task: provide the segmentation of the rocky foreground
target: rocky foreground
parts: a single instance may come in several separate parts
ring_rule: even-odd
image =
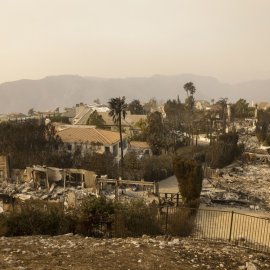
[[[20,270],[33,269],[80,269],[78,270],[87,269],[91,270],[98,269],[152,269],[175,269],[179,270],[200,269],[221,269],[225,270],[242,269],[254,270],[259,269],[270,269],[270,255],[219,243],[212,243],[187,239],[164,237],[159,236],[155,238],[151,238],[147,236],[140,238],[110,239],[97,239],[68,234],[54,237],[46,236],[16,237],[8,238],[4,237],[0,238],[0,269],[16,269]]]

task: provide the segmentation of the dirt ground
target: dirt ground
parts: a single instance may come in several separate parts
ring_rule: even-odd
[[[168,193],[178,193],[179,191],[178,183],[176,177],[176,176],[172,175],[174,176],[168,177],[169,178],[163,180],[159,182],[159,191],[163,193],[167,192]]]
[[[238,269],[270,269],[270,255],[219,243],[213,243],[188,239],[170,238],[160,236],[153,238],[146,236],[139,238],[113,239],[99,239],[70,235],[66,235],[53,237],[45,236],[17,237],[8,238],[4,237],[0,238],[0,269],[37,270],[44,269],[87,269],[91,270],[100,269],[141,269],[145,270],[164,269],[180,270],[201,269],[225,269],[229,270]],[[247,268],[247,266],[257,268]]]

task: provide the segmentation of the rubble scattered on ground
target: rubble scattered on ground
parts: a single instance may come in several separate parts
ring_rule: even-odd
[[[244,206],[248,207],[252,210],[257,210],[264,209],[270,211],[270,191],[269,187],[270,181],[270,169],[269,165],[265,164],[250,164],[243,167],[237,166],[229,166],[223,169],[220,173],[220,177],[213,179],[212,184],[216,187],[226,192],[221,192],[223,197],[222,198],[226,200],[237,201]],[[212,189],[213,193],[212,196],[214,196],[214,193],[219,193]]]
[[[270,269],[270,255],[219,243],[192,240],[187,238],[172,238],[168,236],[158,236],[154,238],[145,235],[140,238],[128,238],[98,239],[87,237],[83,237],[76,235],[68,234],[66,235],[53,237],[43,236],[0,238],[0,269],[20,270],[35,269],[93,269],[126,269],[170,269],[174,270],[207,269],[217,269],[230,270],[234,269],[251,270]]]
[[[13,183],[9,183],[5,181],[0,184],[0,196],[7,196],[11,200],[26,201],[24,200],[35,199],[44,200],[52,202],[57,202],[64,203],[65,209],[72,209],[79,205],[84,196],[86,196],[90,194],[96,196],[96,192],[91,188],[82,188],[82,186],[72,187],[64,187],[60,185],[53,183],[49,189],[39,188],[34,187],[33,182],[27,182],[20,184]],[[132,199],[138,199],[143,198],[147,203],[158,202],[158,197],[153,194],[150,190],[140,191],[134,190],[131,188],[120,188],[118,198],[122,201],[129,201]],[[114,189],[101,190],[101,194],[105,195],[106,197],[111,199],[115,199],[115,193]],[[0,204],[0,212],[1,214],[4,210]]]
[[[67,208],[70,207],[75,206],[77,202],[81,200],[82,198],[88,194],[94,194],[91,189],[82,189],[81,186],[64,188],[64,187],[57,185],[52,185],[50,190],[39,188],[38,189],[34,187],[33,183],[25,183],[19,184],[13,183],[9,183],[5,181],[1,183],[0,188],[0,194],[5,195],[9,197],[14,199],[18,199],[19,201],[23,201],[31,199],[37,199],[55,202],[62,202]]]

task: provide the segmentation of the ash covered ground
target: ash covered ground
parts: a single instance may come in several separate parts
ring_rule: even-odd
[[[217,178],[214,183],[224,188],[229,192],[236,194],[236,199],[242,196],[246,196],[246,199],[250,201],[250,208],[253,209],[253,204],[256,208],[256,204],[260,208],[270,211],[270,187],[269,189],[270,181],[270,168],[268,164],[250,164],[245,166],[242,168],[240,167],[230,166],[224,169],[224,173],[222,177]]]
[[[33,269],[56,269],[87,269],[91,270],[100,269],[150,269],[170,269],[174,270],[205,269],[225,269],[229,270],[238,269],[246,269],[250,270],[261,269],[270,269],[270,258],[269,254],[261,253],[233,246],[196,240],[160,236],[153,238],[146,236],[139,238],[133,238],[97,239],[68,234],[54,237],[44,236],[32,236],[24,237],[0,238],[0,269],[16,269],[20,270]]]
[[[244,166],[239,161],[218,171],[220,176],[216,176],[211,179],[204,179],[203,184],[202,197],[202,205],[206,204],[206,205],[214,207],[218,210],[222,208],[235,208],[238,210],[245,210],[251,214],[258,214],[259,212],[268,216],[270,215],[270,168],[269,164],[245,164]],[[175,176],[169,178],[160,182],[160,192],[170,192],[174,193],[179,192],[177,180]],[[216,200],[221,202],[219,203],[212,203]]]

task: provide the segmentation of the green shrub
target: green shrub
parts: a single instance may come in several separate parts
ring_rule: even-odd
[[[236,157],[240,155],[243,149],[242,145],[238,146],[238,138],[239,138],[238,134],[231,132],[230,133],[224,134],[218,137],[217,141],[212,145],[211,153],[208,157],[208,160],[210,160],[211,167],[214,168],[221,168],[230,164]]]
[[[177,156],[188,159],[192,159],[194,155],[195,156],[203,156],[210,152],[210,147],[207,145],[198,145],[196,146],[187,146],[181,147],[177,149]]]
[[[80,207],[77,215],[78,219],[76,227],[76,232],[86,235],[101,236],[103,235],[103,229],[110,231],[111,229],[111,225],[113,221],[113,215],[115,211],[115,204],[110,200],[106,199],[106,197],[99,197],[99,198],[90,195],[84,198]]]
[[[124,171],[123,169],[124,176],[123,174],[124,179],[141,180],[143,177],[142,164],[142,160],[138,158],[138,154],[135,153],[137,152],[130,152],[126,154],[124,158]]]
[[[181,195],[183,199],[183,202],[188,205],[191,202],[200,198],[200,195],[202,188],[203,173],[202,166],[194,160],[190,160],[181,158],[182,157],[178,157],[174,159],[174,171],[177,178]]]
[[[170,214],[169,213],[168,222],[168,233],[172,235],[177,236],[185,237],[190,236],[193,232],[195,227],[196,209],[184,208],[178,208],[174,213]]]
[[[157,181],[162,180],[174,174],[173,173],[172,156],[168,155],[164,155],[147,157],[142,158],[141,160],[135,152],[131,152],[126,155],[124,159],[124,178],[127,179],[138,180],[143,179],[147,181]]]
[[[65,216],[62,208],[57,204],[50,203],[42,201],[34,200],[30,200],[23,203],[20,208],[20,211],[16,211],[6,216],[6,231],[5,235],[9,236],[32,235],[55,235],[69,232],[69,223]]]
[[[77,168],[82,168],[88,170],[93,171],[98,175],[108,175],[109,178],[117,178],[118,176],[118,167],[116,163],[114,161],[114,156],[110,153],[98,154],[100,153],[88,153],[83,157],[82,158],[80,154],[76,157],[75,155],[73,158],[73,165]]]
[[[168,177],[173,175],[173,161],[172,156],[168,155],[161,155],[159,156],[152,156],[143,160],[143,164],[142,168],[143,172],[143,179],[147,181],[157,181],[162,180]]]
[[[158,210],[156,206],[147,206],[143,200],[134,200],[126,204],[123,209],[123,205],[118,206],[115,216],[115,222],[116,220],[115,228],[115,232],[116,236],[140,236],[144,234],[151,235],[157,235],[162,233],[161,223],[158,219]]]

